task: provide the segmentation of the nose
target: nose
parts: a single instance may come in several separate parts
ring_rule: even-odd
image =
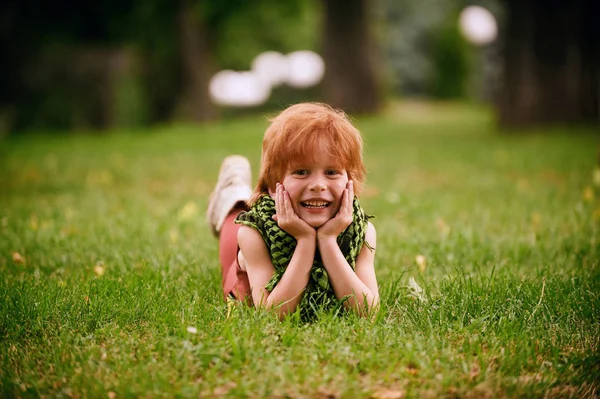
[[[326,177],[318,175],[320,176],[313,176],[310,181],[309,184],[309,190],[315,192],[325,191],[327,187],[325,179],[325,178]]]

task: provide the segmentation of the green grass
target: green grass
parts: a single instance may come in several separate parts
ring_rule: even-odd
[[[356,120],[366,140],[366,162],[369,173],[362,204],[373,215],[378,237],[376,267],[382,295],[382,309],[374,321],[324,314],[319,321],[305,325],[292,318],[280,323],[271,314],[241,307],[228,309],[222,299],[216,242],[204,221],[204,210],[222,158],[232,152],[249,156],[256,176],[266,119],[260,117],[203,126],[168,126],[141,132],[114,132],[108,135],[23,136],[0,143],[0,397],[199,397],[227,396],[274,397],[598,397],[600,374],[600,188],[593,177],[598,155],[598,136],[568,128],[504,135],[497,133],[489,111],[466,106],[405,104],[392,106],[384,116]],[[424,290],[420,298],[407,285],[412,276]],[[419,265],[415,259],[419,254],[426,260]]]

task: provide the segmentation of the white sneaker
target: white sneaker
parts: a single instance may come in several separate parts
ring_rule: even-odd
[[[217,183],[213,191],[210,196],[206,216],[208,222],[214,235],[218,236],[225,219],[231,210],[240,202],[244,203],[248,201],[252,193],[251,182],[251,169],[247,158],[239,155],[231,155],[224,159],[221,166]]]

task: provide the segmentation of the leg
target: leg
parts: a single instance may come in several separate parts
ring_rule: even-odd
[[[237,299],[241,300],[248,301],[251,296],[250,288],[248,278],[246,272],[240,269],[237,258],[238,251],[237,236],[240,225],[234,223],[236,216],[244,209],[236,206],[227,216],[221,228],[219,238],[219,256],[221,265],[222,277],[222,284],[225,297],[231,294]]]
[[[238,250],[237,235],[240,225],[234,223],[235,219],[241,210],[242,209],[233,209],[226,218],[222,226],[219,237],[219,257],[222,268],[222,281],[224,286],[225,284],[230,267],[235,267],[237,264],[237,254]],[[229,293],[225,293],[226,296]]]
[[[237,233],[240,226],[233,222],[240,211],[245,210],[246,202],[250,197],[252,192],[251,185],[251,171],[249,162],[245,157],[238,155],[232,155],[225,158],[221,166],[216,186],[210,196],[207,211],[207,221],[214,235],[219,238],[219,256],[221,265],[223,289],[225,297],[232,294],[239,299],[244,299],[250,292],[247,274],[238,267],[237,256],[238,249],[237,242]]]

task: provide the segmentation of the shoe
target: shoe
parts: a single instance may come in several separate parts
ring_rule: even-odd
[[[241,202],[244,204],[248,201],[252,193],[251,182],[251,170],[249,162],[245,157],[238,155],[231,155],[224,159],[221,166],[217,183],[215,188],[210,195],[206,217],[209,224],[214,235],[218,237],[224,221],[232,209]]]

